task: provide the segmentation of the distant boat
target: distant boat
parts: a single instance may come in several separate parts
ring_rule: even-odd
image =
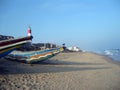
[[[26,36],[28,37],[24,37],[15,39],[4,40],[0,41],[0,58],[6,56],[7,55],[14,50],[21,47],[23,45],[31,41],[33,37],[31,36]]]
[[[45,50],[31,51],[15,51],[10,54],[7,56],[6,57],[6,58],[11,60],[23,62],[28,63],[33,63],[46,60],[58,54],[63,51],[63,48],[54,48]]]

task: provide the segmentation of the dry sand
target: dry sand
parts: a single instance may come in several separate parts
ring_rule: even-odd
[[[109,58],[105,56],[99,55],[93,53],[85,52],[81,52],[77,53],[62,53],[58,55],[51,59],[41,63],[33,64],[28,64],[17,62],[15,62],[3,59],[0,60],[0,90],[120,90],[120,66],[117,64],[113,63],[113,61]]]

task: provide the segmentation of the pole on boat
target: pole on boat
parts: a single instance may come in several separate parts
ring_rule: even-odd
[[[28,37],[32,37],[33,39],[32,34],[31,27],[29,25],[28,30]],[[32,38],[31,41],[27,43],[25,47],[29,48],[30,49],[32,45]]]
[[[28,36],[32,36],[32,33],[30,25],[28,28]]]

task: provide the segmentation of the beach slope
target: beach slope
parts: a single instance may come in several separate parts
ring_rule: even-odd
[[[44,62],[33,64],[28,64],[17,62],[15,62],[3,59],[0,60],[0,90],[120,90],[120,66],[112,61],[111,58],[93,53],[87,52],[77,52],[73,53],[62,53]]]

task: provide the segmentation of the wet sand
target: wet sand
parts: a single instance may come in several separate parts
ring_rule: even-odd
[[[96,53],[82,52],[78,52],[76,53],[62,53],[44,62],[35,64],[28,64],[12,61],[7,60],[3,59],[0,60],[0,90],[120,90],[120,65],[113,62],[110,57],[94,54]]]

